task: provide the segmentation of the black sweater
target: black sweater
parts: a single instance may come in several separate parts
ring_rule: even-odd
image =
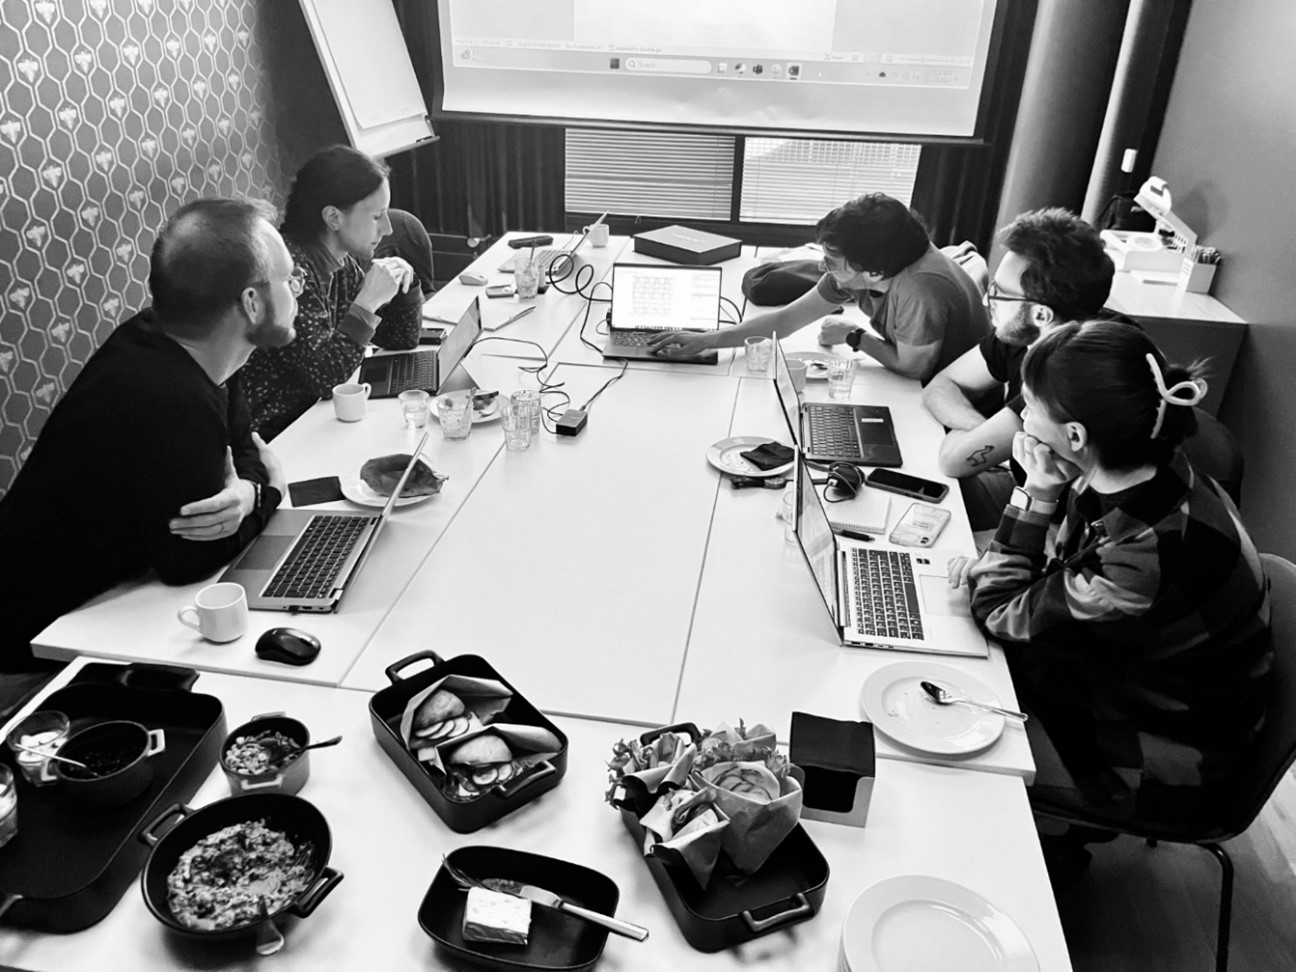
[[[194,359],[177,343],[153,327],[147,310],[119,326],[92,357],[56,406],[11,488],[0,501],[0,669],[20,669],[29,661],[28,642],[54,619],[119,582],[151,569],[167,584],[183,584],[200,580],[228,561],[262,529],[281,498],[277,489],[263,488],[260,508],[246,518],[235,535],[216,541],[187,541],[171,534],[167,525],[184,504],[211,496],[223,489],[225,448],[230,445],[239,476],[266,486],[267,474],[251,436],[249,416],[235,376],[222,386],[214,384]]]

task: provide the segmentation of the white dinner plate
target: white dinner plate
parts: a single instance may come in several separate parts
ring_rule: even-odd
[[[909,875],[885,879],[867,888],[853,901],[843,925],[839,966],[845,972],[930,972],[956,969],[960,972],[1038,972],[1039,966],[1031,944],[1016,922],[993,904],[960,884],[929,876]]]
[[[984,750],[995,742],[1004,731],[1004,716],[960,704],[941,705],[930,698],[920,685],[921,680],[929,680],[976,701],[998,706],[1001,702],[991,689],[975,678],[951,667],[929,662],[904,662],[887,666],[873,673],[865,682],[860,695],[861,710],[877,730],[896,742],[924,752],[939,755],[964,755]]]
[[[791,352],[786,354],[787,360],[799,360],[806,363],[806,374],[807,380],[828,380],[828,365],[837,356],[827,352],[805,351],[807,352]]]
[[[340,488],[345,498],[358,504],[371,507],[381,508],[385,506],[389,497],[378,493],[362,480],[359,475],[355,474],[351,477],[340,479]],[[420,503],[438,494],[432,493],[398,498],[395,507],[403,507]]]
[[[721,471],[729,474],[763,478],[777,476],[793,470],[794,461],[766,470],[761,470],[740,454],[771,441],[768,437],[750,436],[738,436],[720,440],[707,449],[706,458],[714,466]]]
[[[493,421],[499,418],[501,413],[501,393],[483,410],[474,410],[473,419],[473,424],[478,424]],[[438,401],[445,396],[437,396],[430,401],[430,413],[433,418],[439,421],[437,406]]]

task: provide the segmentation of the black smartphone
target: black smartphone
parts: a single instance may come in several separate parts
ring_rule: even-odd
[[[515,285],[511,283],[501,284],[490,285],[485,288],[485,293],[488,298],[496,298],[509,297],[514,295],[516,291]]]
[[[938,502],[945,497],[949,489],[948,485],[898,472],[885,468],[875,468],[864,478],[867,484],[875,488],[930,502]]]
[[[445,328],[428,328],[424,327],[421,331],[418,341],[419,345],[440,345],[442,342],[446,333]]]

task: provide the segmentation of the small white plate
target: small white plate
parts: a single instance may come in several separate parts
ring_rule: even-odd
[[[356,474],[350,477],[340,480],[340,488],[345,498],[355,503],[366,506],[380,508],[385,506],[389,497],[375,491]],[[438,494],[432,493],[399,498],[395,504],[398,508],[420,503]]]
[[[493,421],[499,418],[501,413],[501,394],[494,398],[484,410],[474,410],[473,424],[478,424]],[[433,419],[439,420],[437,405],[438,401],[445,396],[437,396],[430,401],[430,413]]]
[[[968,888],[940,878],[908,874],[883,880],[864,890],[852,904],[843,924],[839,967],[846,972],[921,972],[956,969],[960,972],[1038,972],[1039,965],[1031,944],[1016,922],[996,906]]]
[[[792,470],[795,462],[791,461],[784,465],[763,471],[740,454],[772,441],[767,437],[747,436],[738,436],[720,440],[707,449],[706,458],[714,467],[728,474],[765,478],[777,476]]]
[[[929,662],[906,662],[889,665],[877,671],[865,681],[860,697],[861,710],[876,729],[895,742],[934,755],[964,755],[978,752],[991,746],[1003,733],[1005,722],[1004,716],[960,704],[941,705],[930,698],[920,685],[921,680],[932,681],[970,699],[996,706],[1002,705],[994,692],[977,679],[951,667]]]
[[[811,351],[807,352],[791,352],[786,355],[788,360],[799,360],[806,363],[806,374],[807,380],[821,380],[826,381],[828,377],[828,365],[837,356],[831,353]]]

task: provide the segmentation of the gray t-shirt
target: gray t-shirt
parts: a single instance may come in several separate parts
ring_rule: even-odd
[[[840,287],[828,273],[817,284],[817,293],[827,301],[843,304],[853,300],[869,318],[872,326],[883,339],[894,345],[923,346],[940,342],[941,349],[932,368],[920,377],[923,383],[978,343],[992,331],[978,286],[966,272],[934,246],[930,245],[925,254],[891,278],[890,288],[884,292],[847,290]]]

